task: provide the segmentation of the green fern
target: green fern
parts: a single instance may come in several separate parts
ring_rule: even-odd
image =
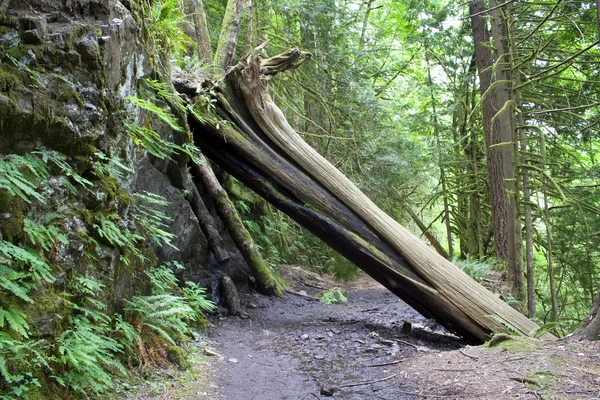
[[[90,188],[94,185],[90,181],[84,178],[76,172],[73,169],[67,161],[67,157],[64,155],[54,151],[47,151],[38,150],[31,153],[40,156],[43,162],[47,164],[50,161],[56,165],[61,171],[61,180],[70,190],[72,194],[76,194],[77,190],[70,182],[69,178],[73,180],[84,188]]]
[[[59,242],[66,245],[69,244],[69,240],[65,235],[61,233],[58,227],[54,225],[39,224],[25,217],[23,231],[26,233],[32,244],[41,246],[44,251],[49,251],[55,247]]]
[[[212,312],[216,309],[216,305],[213,301],[206,299],[206,289],[201,287],[197,283],[193,282],[186,282],[186,287],[182,288],[184,294],[187,300],[189,305],[198,313],[205,311]]]
[[[12,196],[17,196],[27,203],[31,203],[34,199],[42,203],[44,199],[37,189],[37,181],[48,177],[49,171],[45,163],[29,153],[23,156],[13,155],[9,155],[4,158],[0,158],[0,189],[4,189]]]
[[[169,205],[168,201],[163,197],[146,191],[134,194],[135,201],[132,216],[137,225],[146,232],[157,245],[167,245],[175,249],[177,249],[171,242],[175,235],[165,230],[168,226],[167,223],[173,220],[159,209]]]
[[[1,307],[0,308],[0,328],[4,328],[6,324],[15,332],[23,337],[28,338],[29,326],[27,323],[25,313],[17,308],[11,303],[6,309]]]
[[[110,157],[98,150],[95,154],[97,161],[94,162],[94,169],[93,173],[98,177],[104,177],[111,176],[119,178],[124,178],[126,173],[130,173],[134,171],[126,166],[122,160],[116,156]]]
[[[136,105],[140,108],[149,112],[156,116],[168,125],[174,130],[180,132],[184,132],[184,130],[179,124],[177,119],[167,107],[162,108],[157,105],[153,102],[137,97],[133,96],[129,96],[125,98],[130,101]]]
[[[55,278],[52,273],[51,268],[35,251],[16,246],[9,242],[0,239],[0,255],[15,263],[23,268],[24,277],[31,277],[34,281],[39,283],[45,281],[49,283],[53,283]]]
[[[123,348],[116,340],[107,336],[107,328],[104,324],[94,325],[87,319],[80,317],[70,317],[70,323],[71,327],[63,332],[58,339],[58,354],[57,361],[63,366],[64,370],[62,374],[52,376],[57,382],[67,388],[83,394],[90,392],[97,396],[113,387],[112,373],[126,374],[126,370],[118,360],[116,355],[122,352]]]
[[[124,125],[128,134],[135,144],[147,150],[152,155],[161,159],[170,159],[175,149],[175,144],[164,139],[155,131],[149,128],[143,127],[131,121],[124,121]]]

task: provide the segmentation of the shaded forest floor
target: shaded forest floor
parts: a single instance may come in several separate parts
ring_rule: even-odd
[[[160,386],[146,384],[140,393],[127,398],[253,400],[350,399],[586,399],[600,398],[600,344],[565,340],[553,343],[530,340],[511,340],[502,342],[493,348],[473,347],[468,346],[436,324],[424,318],[376,282],[365,276],[355,282],[343,283],[312,274],[288,265],[281,270],[291,292],[314,296],[326,289],[339,288],[347,292],[348,302],[340,304],[325,304],[301,295],[288,293],[283,300],[255,295],[243,295],[242,300],[245,312],[241,317],[214,318],[210,338],[197,341],[198,354],[192,358],[193,368],[185,373],[165,371]]]

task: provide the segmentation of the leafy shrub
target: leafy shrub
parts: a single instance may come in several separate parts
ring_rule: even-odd
[[[334,288],[325,291],[319,294],[320,301],[326,304],[332,304],[347,303],[347,298],[345,292],[338,288]]]

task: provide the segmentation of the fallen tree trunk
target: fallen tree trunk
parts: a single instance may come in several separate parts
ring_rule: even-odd
[[[225,124],[209,112],[198,110],[190,115],[190,125],[193,129],[194,139],[216,163],[316,235],[424,315],[433,318],[472,343],[480,343],[486,340],[491,332],[507,332],[512,329],[525,336],[537,329],[537,325],[502,301],[499,297],[488,291],[389,217],[361,192],[338,170],[303,141],[287,122],[267,92],[266,81],[271,76],[286,69],[295,68],[304,58],[304,54],[295,49],[268,60],[261,60],[258,56],[259,48],[246,59],[230,70],[214,89],[215,104],[221,117],[233,124]]]
[[[259,289],[263,294],[282,296],[281,290],[273,278],[268,266],[264,260],[237,212],[231,203],[227,194],[218,181],[207,161],[202,154],[197,154],[202,164],[193,164],[193,172],[197,179],[201,181],[213,200],[218,213],[225,224],[230,235],[250,268]]]
[[[220,265],[226,264],[231,259],[226,249],[225,243],[219,233],[216,222],[206,206],[195,185],[190,179],[186,179],[185,186],[189,193],[188,200],[192,209],[198,220],[201,228],[207,239],[210,248],[217,261]]]

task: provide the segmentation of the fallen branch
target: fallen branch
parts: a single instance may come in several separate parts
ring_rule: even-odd
[[[284,289],[285,292],[291,294],[301,297],[305,298],[312,301],[320,301],[320,299],[316,297],[301,293],[295,291],[290,289]]]
[[[403,340],[397,339],[395,339],[397,342],[403,344],[413,347],[418,350],[418,346],[409,342]]]
[[[509,377],[509,380],[512,380],[521,383],[525,384],[526,383],[531,384],[537,386],[541,386],[539,382],[533,379],[528,378],[524,377]]]
[[[377,383],[389,380],[398,375],[394,374],[387,377],[377,380],[346,384],[338,386],[327,388],[322,388],[320,391],[321,394],[325,396],[331,396],[338,390],[343,388],[359,386],[368,385]]]
[[[401,359],[397,360],[389,362],[377,364],[373,364],[362,366],[366,368],[369,367],[377,367],[393,365],[398,364],[404,361],[404,359]]]
[[[461,349],[459,349],[459,352],[465,356],[474,360],[478,360],[478,357],[470,355],[465,352]]]

